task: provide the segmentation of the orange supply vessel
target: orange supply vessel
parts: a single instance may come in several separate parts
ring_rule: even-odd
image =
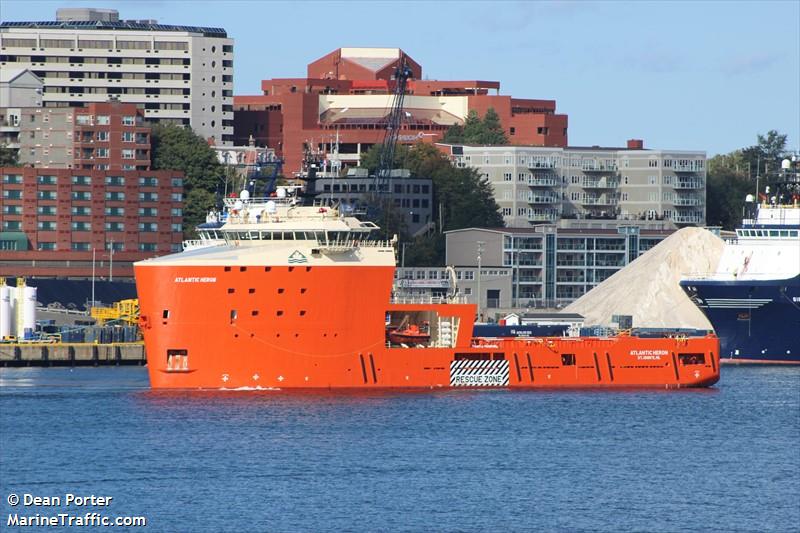
[[[187,243],[183,252],[136,263],[135,272],[150,381],[153,388],[278,388],[282,389],[479,387],[483,388],[636,387],[678,388],[711,386],[719,379],[718,339],[714,336],[690,338],[584,337],[480,339],[472,336],[476,307],[454,298],[415,300],[393,298],[396,242],[371,239],[375,224],[340,214],[336,208],[298,205],[292,197],[261,199],[226,199],[229,208],[218,220],[215,215],[198,228],[202,239]]]

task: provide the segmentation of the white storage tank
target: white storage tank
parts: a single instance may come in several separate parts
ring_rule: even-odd
[[[8,337],[12,334],[13,321],[12,288],[4,285],[0,287],[0,339],[4,339]]]
[[[19,338],[28,339],[32,338],[35,330],[36,320],[37,288],[25,286],[21,288],[22,290],[22,302],[17,301],[17,306],[22,305],[22,311],[21,316],[22,320],[20,324],[17,324],[17,333]]]

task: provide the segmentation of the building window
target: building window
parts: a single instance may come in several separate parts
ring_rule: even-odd
[[[157,223],[139,223],[138,228],[140,232],[155,232],[159,229]]]
[[[105,181],[106,185],[121,186],[125,185],[125,178],[121,176],[106,176]]]
[[[37,249],[41,251],[51,251],[56,250],[56,243],[54,242],[39,242],[37,246]]]
[[[86,242],[75,242],[71,243],[71,249],[74,251],[89,251],[90,249],[90,243]]]
[[[150,192],[140,192],[139,195],[139,200],[142,201],[150,202],[154,202],[158,201],[158,193]]]
[[[154,177],[140,177],[139,181],[139,185],[141,186],[156,187],[158,186],[158,179]]]
[[[177,223],[173,223],[171,226],[173,232],[177,232],[180,233],[183,231],[182,226],[182,224]]]
[[[91,183],[91,178],[88,176],[73,176],[72,179],[72,184],[77,185],[90,185]]]
[[[74,231],[91,231],[91,224],[88,222],[72,222],[71,225],[71,229]]]
[[[504,181],[512,181],[512,173],[508,172],[506,173],[504,173],[503,178],[504,176]]]
[[[182,193],[172,193],[171,198],[173,202],[181,202],[182,200]]]
[[[108,158],[109,156],[109,149],[107,148],[99,148],[95,150],[96,154],[96,157],[101,158]]]
[[[127,126],[133,126],[135,123],[135,116],[123,116],[122,119],[122,125]]]
[[[22,197],[22,191],[20,190],[9,190],[5,189],[7,190],[3,190],[3,198],[10,199],[21,199]]]
[[[37,198],[43,200],[55,200],[56,198],[56,191],[37,191]]]
[[[91,208],[87,206],[72,206],[71,209],[71,214],[75,216],[91,216]]]
[[[512,208],[502,208],[502,215],[505,216],[511,216],[512,214]]]
[[[124,216],[124,208],[120,207],[106,207],[105,210],[105,214],[108,216]]]
[[[138,212],[139,216],[148,217],[153,217],[157,216],[157,210],[158,209],[149,207],[147,208],[139,208]]]
[[[106,231],[110,231],[119,232],[124,231],[124,224],[120,222],[106,222],[105,225],[105,229]]]
[[[96,123],[99,125],[109,125],[110,123],[110,116],[104,115],[98,115],[96,118]]]
[[[156,251],[156,244],[154,243],[139,243],[139,251],[144,251],[151,252]]]
[[[49,185],[55,185],[56,183],[56,176],[52,176],[42,175],[41,176],[37,176],[37,182],[38,184]]]
[[[98,131],[97,134],[97,140],[103,142],[105,142],[109,140],[109,132],[107,131]]]
[[[2,226],[3,230],[10,231],[17,231],[21,229],[21,221],[3,221]]]
[[[9,174],[4,174],[2,178],[2,182],[5,184],[17,184],[22,183],[22,177],[21,175]]]
[[[37,224],[37,228],[38,230],[47,231],[55,231],[56,229],[56,222],[50,221],[39,221]]]
[[[125,142],[134,142],[134,136],[135,138],[134,132],[130,131],[126,131],[122,133],[122,141]]]
[[[111,201],[124,201],[125,199],[125,194],[124,192],[116,191],[107,191],[105,194],[105,199]]]
[[[131,149],[124,149],[120,152],[122,152],[122,158],[125,159],[134,159],[135,157],[135,150]]]

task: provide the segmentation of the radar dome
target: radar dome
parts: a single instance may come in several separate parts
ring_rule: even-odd
[[[788,159],[783,159],[781,163],[781,168],[784,170],[790,169],[791,165],[791,161],[787,158]]]
[[[750,194],[747,194],[745,200],[747,203],[751,203],[754,202],[754,195]]]
[[[276,203],[272,200],[269,200],[266,204],[266,205],[265,209],[268,214],[272,215],[276,213],[277,211]]]
[[[245,189],[241,191],[240,195],[240,199],[243,200],[249,200],[250,196],[249,190]]]

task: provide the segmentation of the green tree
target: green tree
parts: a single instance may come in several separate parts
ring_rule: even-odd
[[[192,238],[196,236],[196,226],[204,222],[209,211],[215,207],[216,199],[214,194],[203,189],[198,188],[194,188],[185,195],[185,205],[183,218],[184,234],[185,238]]]
[[[476,110],[470,110],[465,121],[463,129],[463,142],[469,144],[475,143],[480,138],[484,131],[484,126]]]
[[[769,181],[769,174],[779,169],[781,161],[786,155],[787,136],[771,129],[764,135],[757,135],[757,144],[725,154],[715,156],[708,161],[706,200],[707,209],[706,220],[709,225],[718,225],[731,231],[741,224],[745,208],[745,199],[748,194],[756,195],[756,176],[760,177],[759,189],[762,194]]]
[[[483,130],[482,135],[478,144],[485,145],[503,145],[510,144],[501,125],[499,117],[494,109],[490,107],[487,111],[483,119]]]
[[[732,230],[741,224],[746,196],[755,192],[755,181],[749,178],[749,165],[742,150],[738,150],[729,154],[715,156],[708,161],[707,165],[708,169],[706,190],[707,200],[707,207],[706,220],[708,225],[720,226],[727,230]]]
[[[0,166],[18,166],[19,164],[17,151],[10,148],[5,145],[0,145]]]
[[[189,129],[170,124],[157,124],[153,127],[151,136],[152,148],[152,166],[154,170],[181,170],[185,173],[184,187],[187,192],[197,188],[210,192],[216,192],[221,181],[224,177],[224,167],[219,163],[215,152],[204,139]]]
[[[443,138],[442,142],[446,143],[455,144],[462,144],[464,141],[464,127],[459,124],[454,124],[448,129]]]
[[[454,125],[450,127],[443,138],[443,142],[455,144],[462,144],[486,145],[493,146],[510,144],[506,136],[499,117],[494,108],[489,108],[482,120],[475,110],[470,110],[463,126],[459,125]]]

